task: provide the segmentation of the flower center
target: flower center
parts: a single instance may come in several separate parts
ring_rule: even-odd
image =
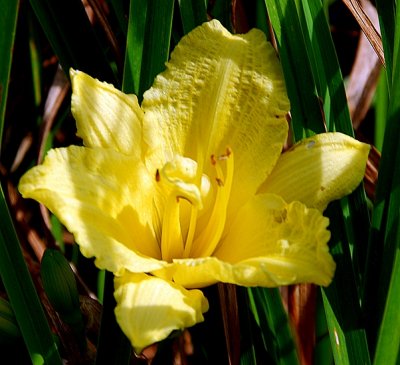
[[[224,231],[228,204],[233,176],[233,152],[228,148],[225,154],[220,156],[212,155],[210,161],[212,174],[216,177],[212,180],[199,169],[197,164],[194,160],[177,155],[170,161],[165,164],[162,169],[156,171],[156,180],[162,189],[166,199],[162,216],[161,235],[161,255],[163,260],[171,261],[175,258],[200,257],[211,256],[218,244]],[[202,215],[204,224],[198,224],[200,215]],[[204,220],[204,213],[207,213]]]

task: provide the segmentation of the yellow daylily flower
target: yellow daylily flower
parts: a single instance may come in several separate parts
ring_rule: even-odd
[[[272,287],[302,282],[329,285],[336,269],[327,244],[331,235],[327,229],[329,222],[321,213],[328,203],[353,191],[363,178],[369,146],[339,133],[321,134],[305,140],[281,155],[288,129],[285,117],[289,109],[282,71],[274,50],[260,30],[253,30],[243,35],[232,35],[215,19],[195,29],[182,39],[173,52],[164,72],[157,77],[152,88],[146,92],[141,107],[134,95],[128,95],[79,71],[71,71],[72,89],[72,112],[76,120],[78,135],[83,139],[84,147],[72,146],[49,151],[43,164],[27,172],[20,181],[19,189],[24,197],[36,199],[47,206],[73,234],[83,254],[95,258],[96,265],[115,274],[116,319],[138,353],[151,344],[167,337],[173,330],[188,327],[203,320],[203,314],[208,308],[208,302],[199,289],[220,281],[239,285]]]

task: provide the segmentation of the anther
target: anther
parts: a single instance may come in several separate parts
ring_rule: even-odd
[[[160,180],[160,173],[158,168],[156,171],[155,178],[156,182],[159,182]]]
[[[224,186],[224,182],[220,178],[216,177],[216,181],[219,187],[220,185],[220,187]]]

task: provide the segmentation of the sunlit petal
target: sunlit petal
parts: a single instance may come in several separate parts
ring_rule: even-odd
[[[279,195],[287,202],[298,200],[310,207],[324,210],[329,202],[349,194],[357,187],[362,180],[370,147],[369,146],[341,133],[324,133],[303,140],[281,155],[273,171],[260,188],[260,192],[266,192]]]
[[[19,190],[25,198],[33,198],[44,204],[55,214],[74,236],[83,254],[88,257],[95,256],[97,265],[115,273],[127,268],[133,271],[150,271],[161,267],[166,263],[156,260],[160,258],[160,250],[155,238],[153,210],[154,187],[152,188],[154,178],[148,174],[144,166],[134,158],[109,150],[88,148],[72,146],[68,148],[51,150],[42,165],[30,170],[20,181]]]
[[[269,287],[304,282],[310,282],[321,285],[328,285],[332,279],[335,267],[333,260],[329,253],[328,242],[331,235],[327,229],[329,221],[316,209],[309,209],[299,202],[294,202],[287,204],[278,196],[265,194],[256,196],[243,207],[238,213],[235,220],[231,224],[227,235],[211,258],[203,258],[188,260],[175,260],[177,268],[173,280],[187,287],[200,287],[219,281],[233,283],[246,286],[265,286]]]
[[[96,147],[110,148],[125,154],[135,155],[139,157],[142,151],[142,125],[143,113],[139,105],[135,95],[128,95],[123,93],[110,84],[92,78],[88,75],[82,72],[72,70],[70,71],[73,92],[72,96],[71,109],[77,124],[77,134],[83,139],[85,146]]]
[[[138,354],[147,346],[164,339],[174,330],[182,330],[204,320],[203,315],[208,309],[208,302],[200,290],[187,290],[180,286],[171,282],[158,278],[144,274],[135,274],[127,273],[122,276],[115,279],[115,291],[114,295],[117,302],[115,312],[117,320],[121,328],[130,340],[135,350]]]
[[[152,88],[144,94],[143,108],[145,112],[144,135],[151,146],[147,158],[150,164],[160,166],[177,154],[193,159],[198,162],[200,172],[208,173],[212,169],[209,156],[225,153],[227,146],[235,152],[235,172],[231,203],[234,210],[253,193],[272,169],[281,151],[283,143],[287,135],[287,123],[284,117],[289,108],[282,71],[274,50],[260,30],[253,30],[243,35],[231,35],[218,21],[211,21],[195,29],[180,41],[173,52],[166,71],[157,77]]]

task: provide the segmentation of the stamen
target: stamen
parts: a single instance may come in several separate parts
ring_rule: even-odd
[[[182,257],[183,249],[183,242],[180,222],[179,201],[178,197],[172,193],[168,197],[164,211],[162,226],[161,243],[161,249],[162,259],[169,262],[174,258],[178,258]]]
[[[189,257],[190,253],[192,249],[194,236],[195,232],[198,214],[198,208],[192,205],[190,220],[189,224],[189,228],[184,248],[184,252],[183,257]]]
[[[184,258],[189,257],[193,246],[194,235],[195,235],[199,210],[197,206],[192,205],[189,226],[184,249]],[[206,198],[210,192],[211,186],[210,182],[207,176],[203,175],[201,178],[200,188],[202,196]]]
[[[220,240],[224,230],[229,199],[233,179],[234,165],[233,154],[231,149],[227,149],[226,155],[221,156],[216,160],[214,154],[211,158],[211,163],[216,169],[218,186],[214,206],[207,225],[205,228],[196,239],[193,246],[196,251],[191,253],[192,256],[197,257],[204,257],[211,256],[218,244]],[[226,176],[224,178],[221,166],[217,161],[225,160],[226,162]]]

